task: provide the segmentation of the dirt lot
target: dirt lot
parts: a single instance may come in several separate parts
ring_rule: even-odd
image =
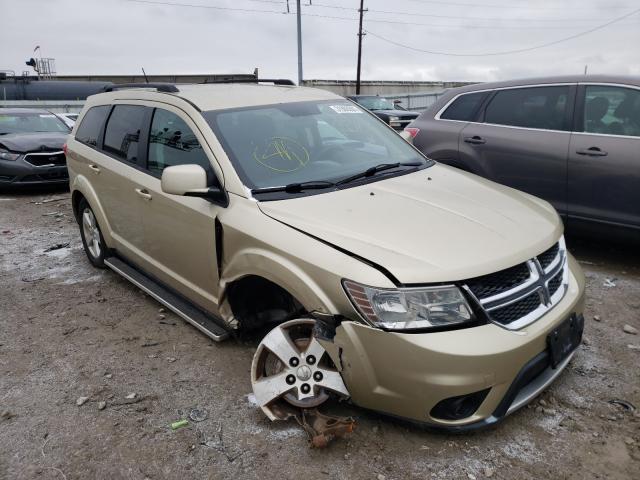
[[[637,251],[569,241],[588,278],[585,343],[561,378],[535,402],[494,428],[473,434],[449,435],[431,432],[345,405],[332,406],[331,411],[356,416],[358,427],[348,440],[338,441],[325,450],[310,450],[304,433],[295,423],[271,424],[252,402],[249,369],[257,339],[215,344],[171,313],[160,313],[156,302],[112,272],[93,269],[85,258],[65,191],[0,196],[0,479],[113,479],[258,478],[317,479],[493,478],[508,479],[572,478],[640,479],[640,414],[610,401],[618,398],[640,408],[640,336],[622,332],[625,323],[640,329],[640,258]],[[193,408],[205,409],[209,418],[173,432],[168,424],[186,417]],[[89,397],[82,406],[75,404],[80,397]],[[65,199],[39,204],[42,199]]]

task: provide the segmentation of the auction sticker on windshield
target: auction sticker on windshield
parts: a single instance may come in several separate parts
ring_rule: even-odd
[[[328,106],[337,113],[362,113],[362,111],[356,107],[352,105],[330,105],[332,106]]]

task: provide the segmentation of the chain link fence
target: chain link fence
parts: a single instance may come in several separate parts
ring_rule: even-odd
[[[430,93],[402,94],[390,95],[384,95],[385,98],[391,101],[398,100],[402,102],[401,105],[405,109],[413,111],[423,111],[434,103],[441,96],[446,92],[444,90],[440,92]]]

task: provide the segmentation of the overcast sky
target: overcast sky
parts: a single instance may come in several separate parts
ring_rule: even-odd
[[[143,66],[148,74],[211,73],[249,73],[258,66],[263,77],[297,78],[295,0],[290,0],[292,14],[286,15],[286,0],[167,0],[162,2],[227,8],[198,8],[133,2],[128,0],[0,0],[0,69],[25,70],[24,61],[33,55],[34,46],[40,45],[43,56],[56,58],[58,74],[139,74]],[[582,73],[586,64],[590,73],[640,74],[640,13],[583,36],[554,45],[522,53],[488,56],[445,56],[411,50],[405,47],[456,54],[484,54],[531,48],[584,32],[640,8],[640,2],[630,0],[441,0],[365,0],[364,28],[371,33],[363,38],[363,80],[415,80],[482,81],[551,74]],[[302,0],[304,79],[355,79],[359,0],[310,0]]]

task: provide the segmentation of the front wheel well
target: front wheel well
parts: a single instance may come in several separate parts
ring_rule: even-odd
[[[232,282],[227,288],[226,296],[234,316],[242,330],[249,330],[269,325],[275,325],[296,317],[302,316],[307,313],[302,304],[291,294],[285,289],[265,278],[254,275],[249,275]]]

